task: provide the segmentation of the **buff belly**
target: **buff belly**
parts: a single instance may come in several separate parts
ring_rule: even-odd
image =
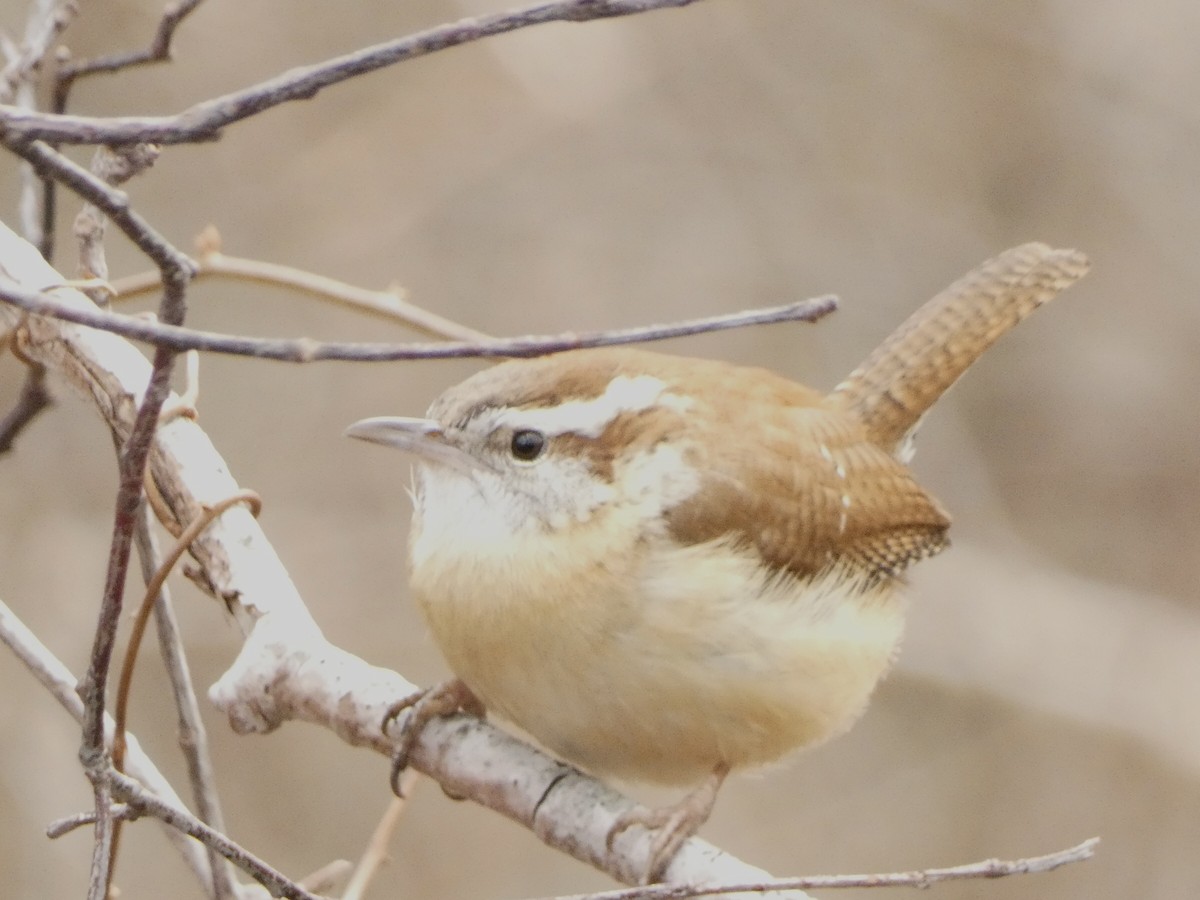
[[[835,573],[812,581],[773,578],[755,570],[752,557],[694,546],[642,561],[629,571],[614,573],[602,567],[577,568],[551,586],[506,597],[500,584],[530,584],[530,580],[472,569],[479,565],[445,569],[432,585],[414,573],[416,599],[452,669],[489,708],[531,734],[551,752],[596,774],[667,784],[694,784],[723,762],[736,769],[760,766],[845,731],[861,715],[872,691],[894,658],[902,632],[903,601],[893,583],[865,587]]]

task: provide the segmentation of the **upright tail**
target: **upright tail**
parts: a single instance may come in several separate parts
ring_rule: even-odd
[[[929,408],[983,352],[1025,317],[1084,275],[1091,266],[1086,256],[1077,250],[1053,249],[1041,243],[1028,243],[1007,251],[977,267],[918,309],[830,394],[827,401],[855,413],[866,426],[871,440],[892,454],[905,459],[910,452],[907,441]]]

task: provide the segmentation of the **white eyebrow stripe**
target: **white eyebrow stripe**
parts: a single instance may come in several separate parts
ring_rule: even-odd
[[[572,433],[593,438],[599,437],[613,420],[623,413],[643,411],[658,406],[683,410],[688,404],[688,400],[668,393],[666,382],[651,375],[618,375],[610,381],[602,394],[589,400],[570,400],[553,407],[505,410],[496,417],[495,426],[536,429],[550,436]]]

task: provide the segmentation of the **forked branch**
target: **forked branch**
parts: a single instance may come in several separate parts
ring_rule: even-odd
[[[463,19],[350,53],[315,65],[297,68],[247,89],[204,101],[177,115],[145,117],[96,117],[40,114],[0,105],[0,140],[10,145],[37,140],[66,144],[191,143],[218,138],[224,127],[284,103],[310,99],[323,89],[361,75],[451,47],[549,22],[578,22],[637,14],[659,9],[690,5],[698,0],[550,0],[514,10]]]

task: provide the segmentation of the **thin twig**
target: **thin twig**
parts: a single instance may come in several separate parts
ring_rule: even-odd
[[[31,5],[21,48],[11,55],[8,62],[0,73],[0,103],[11,103],[20,85],[30,83],[40,69],[53,44],[78,14],[78,3],[74,0],[38,0]]]
[[[406,768],[400,776],[399,792],[393,795],[387,809],[375,829],[353,875],[342,894],[341,900],[362,900],[366,891],[379,869],[387,859],[391,839],[410,798],[413,790],[421,775],[415,768]]]
[[[199,5],[202,0],[182,0],[171,4],[164,10],[154,37],[145,49],[87,60],[71,61],[65,47],[59,55],[60,64],[54,75],[51,110],[57,114],[65,113],[72,86],[81,78],[102,72],[117,72],[125,68],[170,60],[170,44],[181,21]],[[53,249],[56,187],[54,179],[42,175],[42,202],[43,256],[49,259]],[[157,156],[157,148],[144,144],[135,144],[138,154],[144,157],[152,151]],[[90,267],[85,246],[84,271],[91,271],[100,278],[108,277],[107,273]],[[106,150],[117,156],[124,155],[118,146],[107,146]],[[86,208],[79,216],[86,215]],[[119,180],[108,184],[120,184]]]
[[[76,689],[78,679],[36,636],[11,610],[4,602],[0,599],[0,640],[76,722],[83,722],[84,708]],[[168,802],[183,805],[169,783],[131,735],[128,739],[128,765],[140,781]],[[206,859],[198,844],[171,827],[164,826],[163,830],[169,840],[180,852],[186,863],[202,884],[211,883],[211,873]],[[106,716],[106,729],[111,732],[114,722]]]
[[[310,339],[254,338],[182,328],[141,318],[81,307],[6,283],[0,283],[0,299],[24,310],[107,331],[178,352],[189,349],[292,362],[309,362],[321,360],[386,361],[421,359],[527,357],[573,349],[662,340],[722,330],[791,321],[815,322],[836,309],[836,297],[826,296],[783,305],[682,321],[672,324],[516,338],[426,343],[322,342]]]
[[[489,335],[444,318],[406,301],[398,290],[372,291],[325,276],[284,265],[224,255],[219,248],[219,236],[211,226],[197,240],[198,249],[194,281],[214,277],[248,281],[291,289],[322,299],[346,305],[358,311],[400,323],[433,337],[452,340],[473,341],[489,339]],[[121,301],[162,288],[159,272],[149,271],[117,280],[112,285]]]
[[[71,61],[66,47],[60,48],[58,67],[53,82],[51,109],[56,115],[66,112],[70,92],[76,81],[89,75],[101,73],[111,73],[130,67],[171,59],[171,44],[176,27],[203,0],[180,0],[165,9],[151,42],[144,50],[112,55],[89,60]],[[42,229],[43,233],[42,247],[44,258],[51,259],[57,212],[55,181],[42,177],[41,184]]]
[[[94,786],[96,815],[95,846],[89,884],[89,900],[101,900],[109,894],[111,885],[113,842],[116,833],[106,812],[110,801],[107,774],[110,767],[104,742],[104,717],[109,669],[119,623],[132,538],[141,501],[144,472],[163,404],[168,395],[176,351],[158,346],[155,351],[151,375],[130,432],[118,455],[118,485],[107,570],[88,669],[79,689],[85,711],[79,756],[86,773]],[[113,222],[159,265],[163,275],[164,289],[159,309],[159,320],[175,325],[183,324],[186,288],[193,263],[165,240],[139,215],[130,210],[126,196],[105,180],[111,175],[115,181],[123,174],[119,166],[98,175],[86,171],[47,145],[36,143],[14,149],[44,175],[67,183]],[[136,151],[128,162],[135,172],[140,167]],[[88,227],[97,227],[104,221],[98,217]]]
[[[15,406],[0,422],[0,455],[9,452],[16,437],[37,415],[51,405],[52,399],[45,385],[45,368],[40,366],[30,366],[27,370],[21,393]]]
[[[273,896],[289,898],[289,900],[322,900],[296,884],[264,861],[213,829],[185,810],[166,802],[146,789],[136,781],[120,773],[110,771],[109,776],[114,794],[144,814],[153,816],[213,848],[240,869],[268,889]]]
[[[94,818],[92,859],[89,871],[88,900],[109,900],[112,896],[112,878],[111,857],[115,824],[111,814],[112,804],[111,788],[101,765],[91,766],[85,765],[86,772],[93,785]]]
[[[32,165],[41,176],[62,183],[84,199],[98,207],[162,271],[190,273],[194,265],[188,257],[173,246],[139,214],[131,210],[128,197],[125,193],[110,186],[101,179],[43,142],[37,141],[30,143],[11,139],[0,126],[0,141]],[[164,277],[165,290],[169,293],[171,288]],[[163,321],[170,321],[167,316],[159,315]]]
[[[344,882],[353,869],[353,865],[348,860],[342,859],[335,859],[296,882],[303,888],[318,894],[331,894],[336,886]],[[339,900],[345,900],[344,896]]]
[[[262,501],[254,491],[242,490],[209,507],[205,507],[183,531],[172,548],[147,583],[145,594],[136,614],[119,677],[114,718],[115,724],[111,753],[111,767],[117,772],[124,772],[128,704],[135,666],[142,639],[152,611],[168,576],[196,538],[219,516],[229,507],[242,502],[249,504],[257,516]],[[110,848],[108,871],[111,882],[120,847],[121,825],[119,821],[113,824],[111,836],[108,841]],[[139,527],[145,523],[144,506],[138,518]],[[214,875],[220,870],[214,866]]]
[[[75,81],[86,76],[102,73],[113,73],[131,67],[171,60],[172,42],[176,28],[203,0],[181,0],[167,5],[149,45],[143,49],[72,62],[68,61],[61,65],[56,75],[53,94],[53,110],[60,113],[66,109],[69,93]]]
[[[34,0],[30,6],[22,48],[13,47],[9,55],[9,63],[0,77],[0,103],[13,103],[20,108],[33,111],[37,105],[36,76],[56,40],[65,30],[78,12],[78,4],[73,0]],[[20,188],[19,211],[22,231],[25,237],[38,247],[44,258],[49,260],[53,252],[54,240],[53,182],[40,179],[29,163],[22,163],[20,170]]]
[[[891,887],[910,887],[924,889],[942,881],[973,879],[988,879],[1018,875],[1050,872],[1063,866],[1092,859],[1100,839],[1093,837],[1073,847],[1039,856],[1008,860],[992,859],[957,866],[904,872],[856,875],[827,875],[772,879],[767,881],[735,884],[706,885],[663,884],[583,894],[557,896],[546,900],[684,900],[688,898],[749,893],[764,893],[783,890],[798,890]]]
[[[94,823],[96,819],[95,811],[74,814],[55,820],[46,827],[46,836],[51,839],[57,839],[85,825]],[[110,810],[111,817],[115,821],[130,821],[135,820],[141,816],[141,812],[126,804],[113,804]]]
[[[97,305],[106,306],[110,292],[106,283],[108,269],[104,247],[108,218],[95,203],[86,202],[77,215],[73,224],[73,232],[80,245],[80,277],[84,279],[96,279],[106,284],[85,291]],[[106,185],[113,188],[124,183],[154,164],[160,154],[159,146],[148,144],[137,144],[116,148],[102,146],[96,149],[91,166],[92,173]]]
[[[510,11],[462,19],[306,67],[299,67],[249,88],[199,103],[174,117],[92,117],[38,114],[0,105],[0,139],[22,142],[37,139],[59,143],[104,144],[153,143],[189,143],[217,138],[224,127],[278,105],[297,100],[308,100],[325,88],[357,76],[444,49],[527,27],[552,22],[582,22],[689,5],[698,0],[553,0]]]
[[[79,691],[86,707],[80,757],[89,776],[100,787],[95,774],[108,770],[103,743],[103,717],[109,668],[119,622],[133,533],[141,500],[145,469],[164,402],[169,393],[175,352],[160,347],[156,349],[150,378],[129,436],[119,454],[119,473],[110,551],[103,596],[88,669]],[[181,322],[183,317],[187,270],[174,270],[165,278],[166,288],[160,309],[166,321]],[[93,856],[93,885],[97,879],[97,866],[101,866],[106,885],[112,873],[107,861],[98,853]],[[97,846],[111,841],[111,833],[102,832],[97,824]],[[90,900],[100,900],[97,893]]]
[[[37,247],[45,259],[52,259],[55,241],[55,218],[52,206],[54,196],[53,183],[40,178],[34,168],[27,161],[22,161],[19,166],[20,192],[18,202],[18,214],[22,235]],[[24,81],[17,89],[15,103],[22,108],[35,109],[37,102],[37,94],[32,84]]]
[[[237,503],[247,503],[256,517],[261,507],[261,499],[253,490],[244,489],[211,506],[204,507],[201,512],[181,533],[148,582],[132,628],[119,678],[114,719],[116,723],[112,752],[113,767],[118,771],[123,771],[128,702],[136,660],[150,615],[169,574],[199,535],[224,511]]]
[[[169,589],[162,584],[155,607],[155,624],[160,651],[171,685],[178,716],[177,739],[186,763],[192,795],[199,818],[211,827],[222,833],[226,831],[204,725],[202,719]],[[140,511],[135,537],[143,579],[148,585],[161,565],[161,557],[154,534],[150,509],[144,505]],[[231,864],[210,847],[206,847],[212,876],[211,889],[214,900],[232,900],[239,895]]]

